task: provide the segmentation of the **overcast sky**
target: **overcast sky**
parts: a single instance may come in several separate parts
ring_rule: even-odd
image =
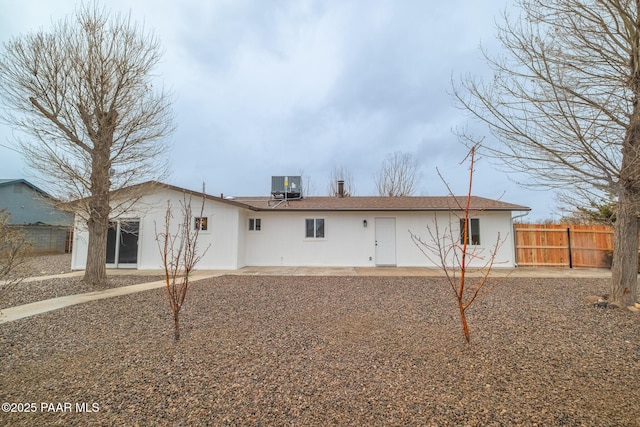
[[[495,24],[507,0],[398,0],[199,0],[168,1],[164,0],[108,1],[109,10],[129,13],[159,37],[165,52],[157,73],[175,96],[174,110],[177,130],[171,137],[171,175],[167,183],[197,190],[204,181],[209,194],[231,196],[268,196],[273,175],[302,175],[308,179],[314,195],[326,195],[330,169],[344,166],[354,177],[355,195],[375,195],[374,175],[388,154],[398,151],[409,153],[419,162],[421,178],[416,195],[447,195],[447,191],[437,174],[437,167],[457,194],[465,194],[468,181],[468,165],[460,164],[467,152],[451,129],[468,124],[468,117],[454,106],[449,92],[451,79],[467,73],[488,75],[478,45],[496,51]],[[513,178],[496,169],[488,160],[481,160],[476,167],[474,194],[532,207],[531,220],[557,218],[555,197],[549,191],[535,191],[516,185]],[[40,29],[49,29],[52,23],[75,11],[75,0],[0,0],[0,41]],[[10,149],[12,130],[0,123],[0,178],[30,178],[19,154]],[[491,140],[487,130],[475,131]]]

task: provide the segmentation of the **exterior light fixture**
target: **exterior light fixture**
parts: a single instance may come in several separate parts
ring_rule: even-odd
[[[366,219],[364,220],[363,221],[363,226],[365,229],[368,225],[368,223]]]

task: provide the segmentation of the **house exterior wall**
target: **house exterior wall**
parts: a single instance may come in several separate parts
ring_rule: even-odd
[[[18,181],[0,186],[0,209],[5,209],[10,215],[9,225],[28,225],[40,223],[50,225],[70,226],[73,222],[73,215],[59,210],[52,205],[50,200],[42,194],[23,182]]]
[[[261,211],[253,212],[246,216],[244,225],[246,236],[245,264],[251,266],[374,266],[374,238],[372,224],[365,229],[361,221],[369,215],[349,212],[276,212]],[[305,218],[321,218],[325,220],[325,238],[305,238]],[[261,218],[261,231],[248,231],[248,218]]]
[[[459,221],[456,216],[445,213],[422,212],[279,212],[260,211],[245,214],[244,222],[246,246],[245,253],[245,266],[347,266],[370,267],[376,266],[376,218],[395,218],[395,228],[396,265],[402,267],[437,267],[435,263],[427,258],[412,241],[409,230],[426,241],[431,240],[427,227],[434,230],[436,220],[441,233],[453,229],[453,237],[457,241],[459,234]],[[495,246],[499,233],[504,242],[498,251],[495,267],[514,267],[512,228],[510,212],[484,212],[475,217],[480,218],[481,245],[473,247],[477,252],[486,256]],[[306,218],[321,218],[325,220],[325,238],[305,238],[305,222]],[[261,231],[248,231],[248,218],[261,218]],[[477,257],[471,265],[479,265],[483,261]],[[447,264],[454,265],[452,257]],[[367,227],[363,226],[366,219]]]
[[[452,238],[458,245],[460,241],[460,233],[459,216],[444,212],[436,213],[427,213],[421,216],[409,216],[403,220],[403,225],[397,229],[405,234],[398,237],[399,241],[399,258],[403,262],[398,266],[416,266],[439,267],[438,261],[434,256],[431,261],[421,252],[411,239],[407,229],[432,246],[433,242],[429,229],[436,236],[436,224],[440,236],[445,238],[445,243],[450,245]],[[512,219],[511,212],[483,212],[470,217],[480,219],[480,245],[468,245],[468,251],[477,255],[467,259],[469,267],[480,267],[486,263],[499,240],[498,249],[493,263],[494,268],[510,268],[515,267],[515,255]],[[452,254],[446,261],[447,265],[451,267],[459,267]]]
[[[249,265],[246,263],[247,233],[246,229],[247,225],[247,218],[251,216],[249,213],[250,211],[242,209],[238,211],[237,222],[235,226],[236,230],[237,252],[236,264],[236,268],[241,268]]]
[[[76,215],[74,222],[74,230],[72,246],[71,269],[74,270],[81,270],[86,267],[88,251],[88,233],[85,225],[80,217]]]
[[[202,270],[211,269],[239,269],[238,238],[239,214],[240,208],[227,205],[208,199],[205,203],[205,207],[202,216],[207,218],[207,230],[200,232],[198,240],[198,252],[202,254],[207,249],[197,268]],[[162,189],[151,195],[144,196],[136,203],[135,207],[120,218],[121,220],[134,219],[140,219],[138,247],[137,269],[143,269],[154,270],[163,268],[162,261],[156,238],[157,233],[164,232],[167,201],[171,202],[174,219],[171,223],[171,232],[175,234],[182,215],[180,203],[183,199],[183,194],[176,191]],[[77,218],[75,229],[72,262],[72,270],[84,269],[86,265],[87,253],[88,232],[81,220]],[[194,196],[191,203],[193,217],[200,216],[201,199]]]
[[[439,267],[436,257],[427,258],[411,239],[410,231],[430,243],[429,227],[435,233],[436,222],[441,235],[451,236],[459,244],[459,218],[447,212],[399,211],[304,211],[266,210],[254,211],[212,199],[206,199],[203,216],[208,217],[207,230],[201,231],[198,242],[199,253],[209,249],[196,267],[201,270],[214,269],[237,269],[246,266],[316,266],[321,267],[342,266],[373,267],[379,264],[376,253],[376,218],[393,218],[394,226],[395,265],[402,267]],[[157,232],[163,232],[167,202],[171,201],[174,217],[171,232],[176,232],[181,213],[180,203],[184,193],[170,189],[157,189],[155,193],[146,196],[137,202],[135,209],[121,219],[140,219],[137,264],[138,269],[157,270],[163,268],[156,238]],[[481,245],[470,247],[487,260],[499,237],[504,241],[497,254],[494,267],[514,267],[515,254],[510,211],[481,212],[473,218],[480,218]],[[72,269],[84,269],[86,265],[88,233],[80,220],[76,220],[76,231],[74,235],[72,262]],[[305,238],[305,219],[324,219],[325,238]],[[193,216],[199,216],[200,199],[194,196],[192,200]],[[249,230],[249,219],[260,219],[260,230]],[[480,266],[484,260],[475,258],[470,265]],[[456,266],[451,256],[446,262],[451,266]]]

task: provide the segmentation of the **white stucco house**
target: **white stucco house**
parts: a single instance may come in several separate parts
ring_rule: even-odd
[[[162,269],[162,264],[156,238],[157,232],[163,231],[167,201],[171,201],[176,214],[184,197],[192,196],[194,216],[192,227],[202,224],[199,240],[199,248],[210,247],[196,268],[201,269],[239,269],[246,266],[344,266],[365,267],[388,266],[411,267],[435,267],[411,240],[410,231],[426,240],[430,240],[429,227],[433,230],[436,221],[441,232],[448,228],[457,240],[460,228],[459,217],[461,212],[453,197],[303,197],[298,193],[273,193],[268,197],[237,197],[232,199],[207,195],[203,214],[200,219],[201,193],[161,183],[146,183],[138,187],[148,188],[131,209],[113,221],[109,234],[107,268]],[[492,250],[499,234],[504,241],[497,252],[496,267],[515,267],[515,251],[513,237],[513,213],[530,211],[528,207],[471,196],[470,244],[480,252]],[[84,269],[86,265],[88,234],[79,217],[75,225],[72,261],[72,269]]]

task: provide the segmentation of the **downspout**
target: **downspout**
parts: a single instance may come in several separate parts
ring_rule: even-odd
[[[516,216],[511,218],[512,222],[513,242],[513,253],[514,265],[517,269],[518,266],[517,253],[517,246],[516,233],[514,221],[516,219],[524,217],[528,215],[529,215],[530,211],[525,211],[525,213]]]

